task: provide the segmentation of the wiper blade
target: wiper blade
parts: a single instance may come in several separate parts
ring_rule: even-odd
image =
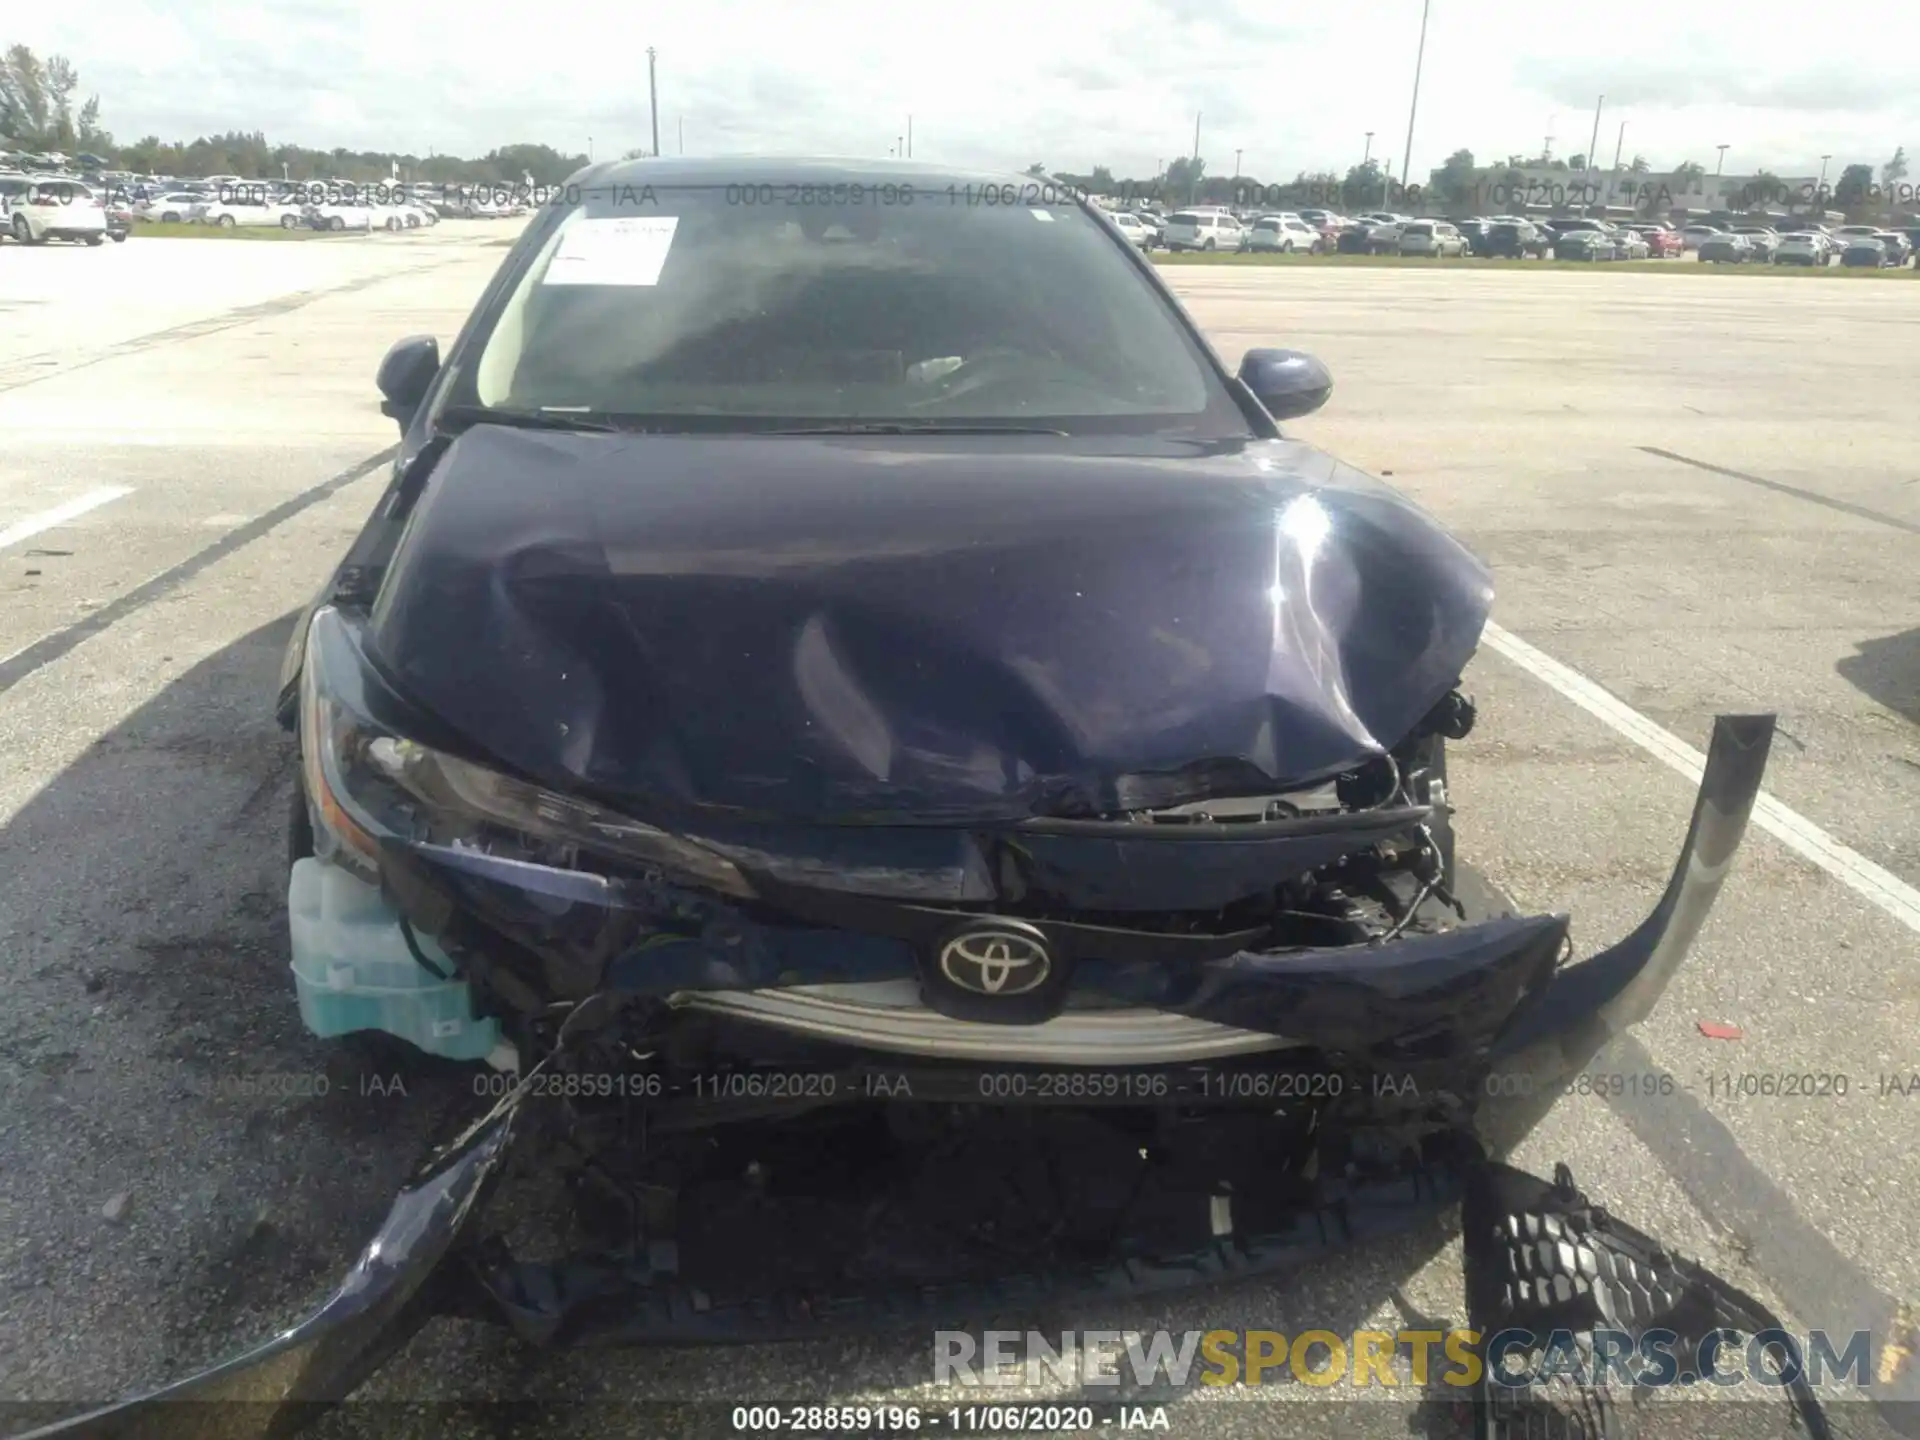
[[[461,430],[476,424],[491,424],[507,427],[538,430],[618,433],[622,428],[611,422],[582,413],[501,409],[487,406],[459,404],[447,406],[434,417],[435,428],[449,432]]]
[[[1067,436],[1069,432],[1050,427],[978,423],[908,422],[863,422],[765,430],[754,433],[781,435],[1041,435]]]

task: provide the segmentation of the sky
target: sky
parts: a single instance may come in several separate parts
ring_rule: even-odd
[[[523,140],[600,158],[651,145],[647,47],[658,49],[659,140],[664,153],[886,156],[913,123],[913,158],[1016,171],[1038,161],[1053,170],[1147,177],[1198,142],[1208,170],[1277,181],[1387,155],[1401,174],[1422,18],[1422,0],[1351,0],[1318,6],[1262,0],[974,0],[946,5],[876,0],[714,0],[671,6],[574,0],[529,7],[418,0],[92,0],[82,7],[20,6],[0,39],[71,59],[116,139],[184,139],[236,128],[307,146],[471,155]],[[1610,165],[1624,120],[1623,163],[1640,153],[1659,171],[1689,160],[1734,174],[1816,175],[1830,153],[1832,179],[1850,161],[1882,166],[1899,145],[1920,146],[1920,92],[1908,68],[1920,54],[1920,9],[1886,0],[1857,0],[1830,24],[1815,10],[1628,0],[1566,10],[1540,0],[1431,0],[1412,149],[1418,178],[1463,146],[1484,164],[1539,152],[1550,133],[1555,156],[1586,152],[1602,94],[1597,155]]]

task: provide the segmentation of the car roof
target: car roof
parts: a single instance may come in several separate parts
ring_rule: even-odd
[[[1064,187],[1065,182],[1019,173],[949,166],[926,162],[845,157],[665,157],[603,162],[585,167],[569,178],[568,185],[627,185],[718,186],[752,184],[796,184],[911,183],[918,187],[1016,182]]]

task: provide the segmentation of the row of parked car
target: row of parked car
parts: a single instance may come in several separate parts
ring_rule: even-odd
[[[343,182],[264,182],[225,177],[186,181],[173,180],[103,183],[68,175],[0,173],[0,232],[26,245],[61,239],[94,245],[125,240],[137,221],[203,224],[223,228],[255,226],[336,231],[405,231],[435,224],[442,218],[502,218],[528,214],[528,204],[503,190],[356,185]]]
[[[1905,232],[1868,225],[1827,226],[1810,222],[1782,232],[1766,226],[1673,225],[1658,221],[1621,222],[1575,216],[1538,220],[1508,215],[1455,220],[1416,217],[1382,211],[1351,218],[1316,208],[1249,217],[1223,207],[1195,207],[1163,217],[1150,212],[1113,211],[1110,216],[1116,227],[1143,249],[1195,252],[1392,254],[1441,258],[1467,256],[1603,261],[1678,258],[1690,252],[1711,263],[1769,262],[1783,264],[1905,265],[1920,244],[1920,229]]]
[[[1824,267],[1836,262],[1846,267],[1897,268],[1909,264],[1920,245],[1920,227],[1898,230],[1863,224],[1834,227],[1809,223],[1784,232],[1763,226],[1745,226],[1724,230],[1706,226],[1688,227],[1689,247],[1697,252],[1699,260],[1709,263],[1764,263]]]

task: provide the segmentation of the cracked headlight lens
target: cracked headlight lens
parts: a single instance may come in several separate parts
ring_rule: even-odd
[[[367,714],[365,661],[347,624],[333,607],[322,607],[311,620],[301,687],[301,746],[307,793],[314,816],[317,850],[364,873],[376,874],[380,842],[388,837],[474,850],[569,870],[590,868],[593,855],[654,867],[672,880],[737,896],[752,896],[752,886],[729,860],[692,841],[576,797],[568,796],[437,750],[380,725]]]

